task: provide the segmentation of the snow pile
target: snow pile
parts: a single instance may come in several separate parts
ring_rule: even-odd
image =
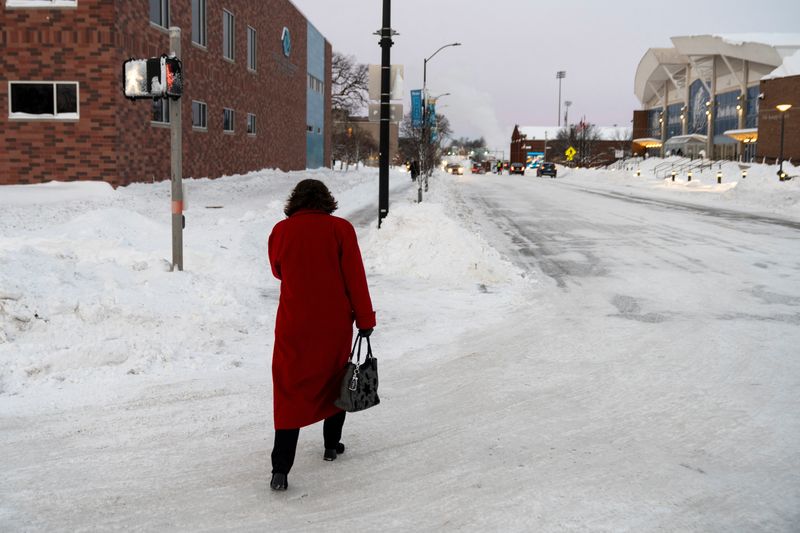
[[[762,78],[762,80],[767,80],[792,76],[800,75],[800,49],[794,53],[784,58],[783,63],[770,73]]]
[[[184,272],[171,272],[170,183],[136,184],[115,190],[98,183],[58,183],[4,188],[0,240],[0,394],[20,393],[33,386],[97,383],[97,392],[142,376],[185,375],[257,367],[267,376],[280,285],[267,267],[267,238],[274,224],[283,218],[283,205],[294,185],[303,178],[323,179],[339,202],[337,214],[353,221],[357,228],[368,227],[360,239],[381,328],[393,324],[401,338],[391,343],[398,353],[411,348],[402,332],[436,326],[455,336],[484,314],[498,321],[505,309],[520,297],[522,275],[491,246],[446,215],[451,209],[434,202],[413,204],[414,195],[393,194],[391,215],[379,231],[373,221],[378,182],[375,168],[346,172],[323,170],[289,173],[269,170],[214,180],[186,180],[187,224],[184,234]],[[440,323],[419,313],[420,282],[437,297],[425,306],[442,319]],[[397,172],[392,179],[393,188],[411,189],[407,175]]]
[[[81,200],[83,201],[92,199],[107,200],[114,197],[114,190],[110,184],[103,182],[66,182],[52,181],[42,184],[32,185],[3,185],[0,197],[0,206],[17,206],[61,203],[69,201]]]
[[[719,207],[733,207],[747,212],[781,216],[793,219],[800,219],[800,168],[784,161],[783,170],[794,179],[782,182],[777,178],[778,166],[765,164],[742,164],[735,162],[716,162],[709,168],[693,170],[690,182],[687,170],[679,170],[673,182],[669,174],[670,164],[675,164],[677,169],[687,160],[673,156],[669,158],[649,158],[636,163],[630,163],[626,169],[617,170],[579,169],[560,168],[558,177],[596,187],[606,188],[623,186],[634,194],[643,194],[656,197],[677,199],[694,203]],[[717,173],[722,175],[721,183],[717,183]],[[641,176],[635,175],[638,169]],[[743,177],[744,170],[748,173]]]
[[[368,260],[375,272],[386,275],[416,277],[456,286],[471,283],[493,284],[510,282],[521,277],[521,272],[507,261],[493,248],[479,236],[466,230],[462,225],[445,215],[445,205],[430,202],[419,204],[404,204],[394,207],[380,230],[373,229],[365,246],[369,251]]]

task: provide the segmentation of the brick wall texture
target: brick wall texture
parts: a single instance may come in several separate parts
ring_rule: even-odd
[[[116,186],[134,182],[170,179],[170,127],[151,123],[152,105],[151,100],[129,101],[122,94],[122,64],[125,59],[153,57],[169,52],[169,32],[149,22],[149,0],[79,0],[76,8],[44,9],[0,9],[0,184],[41,182],[52,180],[105,180]],[[306,168],[306,43],[307,23],[303,15],[288,0],[207,0],[207,47],[191,43],[191,0],[171,0],[171,25],[182,27],[181,54],[185,76],[184,94],[180,101],[183,117],[183,177],[216,177],[266,168],[289,170]],[[80,119],[76,121],[9,120],[8,81],[76,81],[80,83]],[[222,56],[223,8],[235,15],[235,60],[231,62]],[[207,106],[207,130],[192,128],[191,100],[203,101]],[[257,31],[257,71],[247,69],[247,26]],[[235,132],[223,132],[223,111],[227,107],[235,110]],[[290,29],[293,50],[288,58],[282,54],[281,37],[284,26]],[[330,114],[326,114],[325,141],[326,161],[330,162]],[[247,113],[256,114],[257,134],[247,135]],[[331,46],[326,42],[326,72],[330,74]],[[325,99],[330,109],[330,83],[325,84]]]
[[[769,162],[774,162],[780,155],[781,114],[775,107],[780,104],[792,104],[792,108],[785,112],[784,137],[784,159],[791,159],[796,165],[800,160],[800,76],[789,77],[762,81],[760,85],[760,91],[764,96],[759,106],[757,158],[760,162],[764,157]]]

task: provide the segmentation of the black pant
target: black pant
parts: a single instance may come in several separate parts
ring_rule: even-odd
[[[299,428],[297,429],[279,429],[275,430],[275,438],[273,450],[271,455],[272,465],[272,473],[281,473],[288,474],[294,462],[299,434]],[[334,449],[340,442],[346,414],[345,410],[324,420],[323,428],[324,446],[327,449]]]

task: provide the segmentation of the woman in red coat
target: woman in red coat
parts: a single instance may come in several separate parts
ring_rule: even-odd
[[[334,405],[351,348],[354,321],[361,334],[368,336],[376,324],[362,260],[354,228],[347,220],[330,215],[337,207],[337,203],[321,180],[307,179],[297,183],[285,206],[286,219],[276,224],[269,238],[269,259],[274,276],[281,280],[280,300],[277,314],[272,368],[274,401],[275,444],[272,453],[272,490],[284,490],[288,487],[287,476],[293,464],[300,428],[323,420],[324,460],[333,460],[345,449],[340,440],[346,413]]]

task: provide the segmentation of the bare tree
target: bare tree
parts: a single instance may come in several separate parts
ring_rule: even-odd
[[[429,139],[426,150],[423,141],[423,128],[414,126],[411,119],[411,114],[407,113],[400,125],[401,147],[403,158],[410,161],[416,160],[420,161],[422,168],[432,170],[441,160],[444,149],[452,133],[450,123],[446,116],[437,113],[433,125],[427,128]]]
[[[364,164],[378,153],[378,147],[376,142],[368,132],[361,128],[358,122],[346,121],[336,123],[333,129],[332,142],[332,155],[334,159],[340,161],[340,168],[349,169],[350,164],[358,167],[359,163]]]
[[[599,129],[593,124],[583,121],[578,124],[574,124],[564,127],[558,131],[556,139],[553,142],[553,147],[557,154],[563,154],[571,146],[576,150],[575,161],[580,165],[588,165],[593,156],[596,142],[601,139],[601,134]]]
[[[345,111],[349,115],[353,115],[363,110],[368,102],[368,65],[357,63],[353,56],[347,56],[335,51],[332,60],[331,78],[332,109]]]

